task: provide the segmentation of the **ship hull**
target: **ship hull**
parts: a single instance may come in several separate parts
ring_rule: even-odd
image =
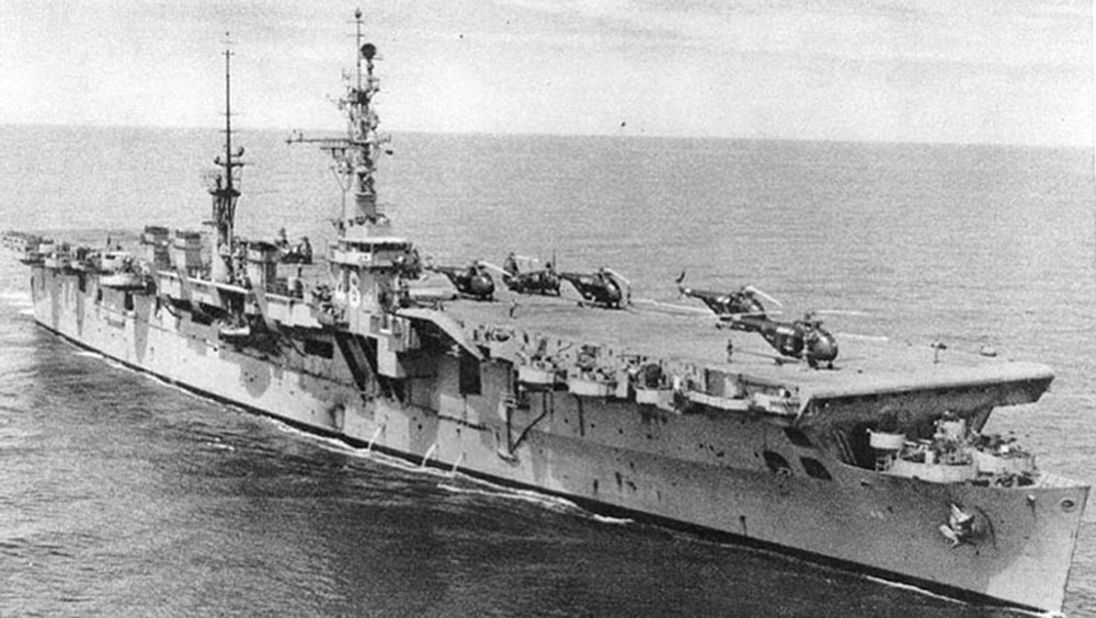
[[[475,387],[469,387],[460,355],[439,353],[397,393],[365,387],[352,356],[341,353],[341,344],[319,354],[300,353],[291,337],[262,349],[220,340],[216,327],[154,296],[99,286],[96,276],[34,266],[32,292],[36,322],[78,345],[191,390],[362,447],[505,484],[536,489],[599,509],[646,517],[881,575],[957,596],[986,599],[1039,610],[1059,610],[1087,488],[1062,481],[1015,489],[932,483],[891,476],[841,463],[814,446],[790,439],[783,426],[743,414],[681,414],[610,397],[580,397],[561,389],[532,390],[518,403],[511,398],[515,370],[504,363],[481,362]],[[955,546],[939,532],[954,504],[977,515],[986,524],[983,538]],[[765,465],[772,452],[788,465],[776,471]]]

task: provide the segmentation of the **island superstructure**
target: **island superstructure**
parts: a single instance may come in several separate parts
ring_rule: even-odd
[[[557,296],[521,296],[521,302],[424,298],[413,288],[423,269],[416,250],[379,206],[374,180],[384,141],[378,134],[376,47],[363,41],[361,12],[357,13],[357,65],[339,106],[348,114],[346,137],[290,140],[316,144],[330,153],[352,199],[345,199],[334,242],[306,277],[284,266],[284,250],[274,243],[239,241],[234,228],[242,150],[233,150],[230,123],[209,191],[213,200],[210,234],[148,225],[136,250],[82,248],[25,235],[8,237],[30,269],[35,321],[74,343],[183,387],[360,447],[498,482],[564,496],[594,508],[651,517],[962,596],[1042,610],[1059,610],[1089,487],[1038,469],[1034,457],[1013,441],[981,433],[995,408],[1036,402],[1054,378],[1048,367],[922,346],[842,342],[843,358],[826,367],[774,358],[757,336],[736,336],[734,352],[728,355],[726,335],[698,322],[640,308],[628,311],[581,305]],[[226,107],[230,56],[226,53]]]

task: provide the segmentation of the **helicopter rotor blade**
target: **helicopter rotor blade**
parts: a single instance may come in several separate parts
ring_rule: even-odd
[[[870,313],[857,310],[833,309],[821,309],[812,311],[812,313],[823,315],[842,315],[862,317],[867,317],[871,315]]]
[[[765,300],[774,304],[781,308],[785,307],[780,301],[756,287],[752,285],[746,285],[744,289],[748,292],[755,294],[761,297]]]
[[[485,260],[478,260],[477,264],[484,267],[497,272],[497,273],[509,276],[510,273],[498,266]]]
[[[630,286],[631,282],[625,277],[616,271],[608,267],[604,267],[604,271],[610,275],[618,279],[625,285]]]
[[[705,308],[690,306],[644,298],[632,298],[632,304],[635,305],[649,307],[654,310],[697,315],[714,316],[710,310]]]
[[[890,341],[890,337],[882,335],[873,335],[857,333],[841,332],[835,332],[833,334],[843,340],[856,340],[877,343],[884,343]]]
[[[770,360],[778,365],[793,364],[798,364],[802,362],[802,359],[793,357],[785,356],[775,353],[760,352],[749,350],[743,350],[735,349],[734,354],[741,354],[764,359]]]
[[[722,320],[735,320],[746,317],[770,317],[776,315],[781,315],[782,311],[758,311],[756,312],[730,313],[718,314],[718,317]]]

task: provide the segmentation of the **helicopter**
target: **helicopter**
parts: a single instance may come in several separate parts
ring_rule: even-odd
[[[599,307],[619,309],[630,302],[630,283],[626,278],[609,268],[603,267],[592,273],[581,273],[567,272],[559,273],[559,277],[564,280],[570,282],[583,299],[580,303]]]
[[[752,286],[742,286],[739,290],[728,293],[705,290],[697,290],[686,287],[682,284],[686,273],[683,271],[675,280],[681,295],[702,300],[715,315],[723,322],[727,322],[736,316],[760,316],[767,317],[768,313],[758,297],[763,298],[782,308],[782,303]]]
[[[520,294],[560,295],[560,278],[550,263],[542,267],[538,259],[522,256],[516,256],[512,251],[507,257],[502,267],[483,261],[478,263],[501,274],[503,282],[511,290]]]
[[[465,267],[438,265],[429,262],[424,266],[425,270],[441,273],[447,277],[460,295],[477,300],[492,300],[495,289],[495,283],[487,267],[481,261],[474,261]]]
[[[675,281],[682,295],[702,300],[720,320],[716,327],[758,333],[775,350],[783,357],[806,361],[811,368],[817,368],[824,362],[831,370],[838,353],[838,345],[835,337],[822,327],[822,322],[809,312],[801,319],[788,322],[773,320],[759,297],[781,306],[778,301],[752,286],[744,286],[737,291],[726,293],[692,289],[682,285],[685,275],[683,271]]]

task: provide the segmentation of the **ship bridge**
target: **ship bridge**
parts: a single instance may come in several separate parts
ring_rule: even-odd
[[[386,237],[341,238],[336,246],[331,247],[329,251],[329,261],[333,264],[346,267],[363,268],[396,268],[403,264],[412,250],[412,243],[402,238],[390,236]]]

